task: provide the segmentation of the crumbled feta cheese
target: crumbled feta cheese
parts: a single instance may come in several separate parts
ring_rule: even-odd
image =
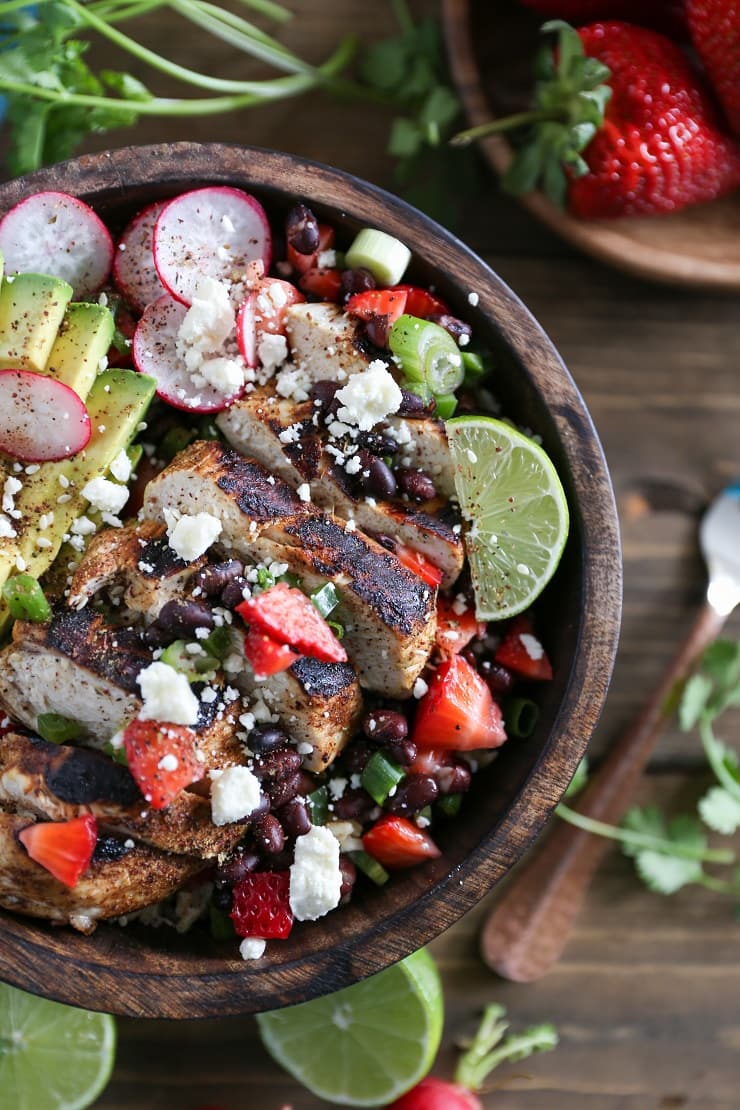
[[[297,744],[297,753],[303,756],[310,755],[313,753],[313,746],[309,743],[304,741]]]
[[[336,396],[342,405],[337,414],[340,421],[356,425],[363,431],[369,431],[380,421],[390,414],[397,412],[402,402],[402,392],[382,360],[377,359],[370,363],[366,370],[352,376],[346,386],[336,392]]]
[[[96,530],[96,524],[86,516],[84,514],[72,523],[70,530],[73,535],[83,536],[93,534]]]
[[[479,294],[473,291],[469,293],[467,299],[469,304],[473,307],[476,307],[479,303]]]
[[[197,721],[199,713],[199,704],[185,676],[167,664],[158,661],[152,663],[141,671],[136,680],[141,690],[143,702],[139,717],[145,720],[150,719],[178,724],[191,725]]]
[[[253,730],[255,726],[255,718],[253,713],[249,712],[246,712],[238,717],[239,722],[248,732]]]
[[[131,475],[131,462],[125,450],[121,449],[110,465],[110,473],[116,480],[122,483],[127,483]]]
[[[266,947],[266,940],[254,937],[243,938],[238,949],[243,960],[254,960],[262,957]]]
[[[521,633],[519,638],[527,654],[533,661],[538,661],[544,657],[544,648],[538,639],[533,635],[526,633]]]
[[[266,376],[271,377],[286,361],[288,357],[288,349],[286,336],[264,332],[261,337],[257,350],[259,361]]]
[[[219,826],[242,820],[252,814],[261,805],[261,795],[259,779],[246,767],[240,765],[220,770],[213,770],[208,773],[212,783],[211,790],[211,811],[213,824]]]
[[[413,694],[414,698],[419,699],[423,697],[428,691],[429,687],[425,680],[420,677],[418,677],[415,682],[413,689]]]
[[[176,519],[172,513],[165,509],[169,545],[182,560],[190,562],[198,558],[215,542],[222,530],[221,522],[210,513],[185,514]]]
[[[291,908],[297,920],[317,920],[339,904],[342,881],[342,873],[339,866],[339,844],[331,832],[324,826],[313,826],[308,833],[298,837],[295,843],[294,862],[290,869],[289,899]]]
[[[335,268],[337,260],[336,251],[332,249],[328,249],[318,253],[316,264],[318,268]]]
[[[337,777],[330,779],[328,784],[329,792],[334,800],[340,799],[344,795],[348,782],[347,778],[338,776]]]
[[[227,285],[209,276],[203,276],[198,283],[190,306],[178,330],[177,343],[177,351],[191,370],[188,360],[192,361],[192,354],[218,350],[230,336],[235,326],[235,313]]]
[[[19,492],[22,488],[22,482],[16,478],[8,476],[3,486],[2,499],[2,511],[9,512],[14,509],[14,502],[15,494]]]
[[[299,441],[302,427],[301,422],[296,422],[280,432],[278,437],[280,441],[285,444],[291,444]]]
[[[126,487],[102,477],[97,477],[92,479],[82,488],[81,493],[95,509],[116,514],[122,510],[130,494]]]
[[[245,380],[245,367],[243,361],[239,358],[213,357],[202,360],[198,366],[197,373],[193,375],[193,380],[197,387],[201,387],[201,381],[227,396],[235,394],[243,387]]]
[[[8,517],[3,514],[0,514],[0,539],[9,539],[17,537],[17,533]]]
[[[307,483],[303,483],[296,490],[297,494],[301,501],[305,502],[309,502],[311,498],[311,494],[310,485]]]
[[[311,380],[308,374],[300,368],[286,367],[277,374],[275,381],[275,390],[278,395],[299,402],[308,400]]]
[[[167,771],[175,771],[179,765],[179,760],[173,753],[168,753],[159,760],[158,768]]]

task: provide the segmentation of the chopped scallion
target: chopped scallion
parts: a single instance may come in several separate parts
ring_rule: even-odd
[[[378,751],[373,754],[362,772],[361,780],[362,786],[378,805],[382,805],[401,780],[405,777],[405,773],[401,767],[386,758],[382,752]]]
[[[538,706],[530,699],[519,697],[510,697],[505,700],[502,707],[505,727],[508,734],[518,738],[528,738],[534,732],[539,716]]]
[[[328,817],[328,792],[326,786],[321,786],[307,796],[306,800],[308,805],[311,820],[314,825],[324,825]]]
[[[462,355],[454,339],[444,328],[435,323],[404,314],[392,325],[389,336],[389,345],[393,354],[400,363],[403,374],[409,382],[424,384],[436,396],[453,393],[462,382],[464,375]]]
[[[215,677],[219,661],[206,653],[199,643],[190,645],[183,640],[176,640],[163,650],[160,658],[163,663],[167,664],[185,676],[189,682],[206,681]],[[189,646],[197,647],[197,651],[188,651]]]
[[[459,812],[462,801],[462,794],[450,794],[440,798],[436,804],[438,811],[448,817],[455,817]]]
[[[344,626],[340,623],[336,621],[328,620],[327,619],[327,623],[338,639],[342,639],[344,635],[345,631]]]
[[[476,384],[490,369],[489,360],[478,353],[473,351],[466,350],[461,352],[464,372],[465,375],[464,380],[466,385]]]
[[[326,618],[332,613],[339,603],[339,598],[335,587],[332,582],[327,582],[326,584],[309,595],[312,602],[322,617]]]
[[[37,714],[36,731],[41,738],[51,743],[62,744],[79,736],[81,730],[79,723],[55,712]]]
[[[3,597],[7,604],[10,615],[15,619],[37,622],[47,622],[51,616],[51,608],[38,581],[32,576],[28,574],[17,574],[6,581],[2,588]]]
[[[370,271],[381,286],[392,286],[400,282],[411,258],[411,252],[401,241],[379,230],[365,228],[358,233],[345,255],[345,266],[351,269],[364,268]]]
[[[204,650],[208,655],[219,661],[223,661],[230,652],[231,648],[231,635],[229,626],[225,624],[215,628],[201,643]]]
[[[128,758],[126,750],[124,746],[114,746],[111,742],[105,743],[104,750],[115,762],[128,767]]]
[[[356,867],[371,879],[376,885],[381,886],[387,882],[390,876],[387,870],[375,859],[363,850],[357,850],[347,854],[349,859],[354,863]]]
[[[209,926],[211,935],[215,941],[222,941],[231,940],[236,936],[233,924],[230,917],[216,906],[211,905],[209,908]]]
[[[438,419],[445,420],[451,418],[455,413],[457,406],[457,399],[454,394],[449,394],[441,395],[436,397],[436,408],[435,415]]]

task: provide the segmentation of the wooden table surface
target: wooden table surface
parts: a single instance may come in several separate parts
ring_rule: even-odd
[[[740,328],[737,298],[665,289],[623,276],[569,250],[501,194],[490,178],[475,205],[469,207],[461,234],[507,281],[549,332],[586,397],[610,462],[622,521],[626,578],[622,642],[611,693],[591,751],[596,758],[640,705],[689,624],[705,581],[695,538],[698,514],[707,497],[740,471],[738,452]],[[635,880],[630,864],[614,851],[595,882],[561,964],[537,985],[514,985],[495,978],[477,958],[477,934],[490,899],[432,945],[445,979],[447,1006],[445,1044],[435,1070],[450,1074],[454,1039],[470,1030],[481,1007],[494,998],[507,1005],[514,1026],[551,1019],[562,1035],[559,1050],[498,1072],[483,1104],[513,1110],[641,1110],[654,1107],[727,1110],[740,1104],[740,931],[729,903],[695,887],[668,900],[649,893]],[[312,1110],[322,1104],[293,1083],[263,1052],[251,1018],[174,1024],[121,1020],[117,1067],[98,1110],[193,1110],[197,1107]],[[393,189],[392,167],[384,151],[390,116],[383,110],[336,104],[321,95],[215,121],[174,125],[153,121],[89,144],[87,148],[179,138],[216,139],[270,146],[329,162]],[[283,37],[304,55],[319,60],[349,28],[369,40],[391,24],[386,2],[291,0],[297,18]],[[706,781],[698,742],[671,729],[666,735],[643,786],[643,796],[673,807],[692,805]],[[155,17],[152,39],[181,58],[228,77],[240,72],[236,62],[165,14]],[[416,12],[436,14],[434,0],[419,0]]]

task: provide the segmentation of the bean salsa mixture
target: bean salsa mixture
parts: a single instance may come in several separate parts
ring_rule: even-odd
[[[65,193],[40,192],[17,204],[0,223],[5,276],[0,287],[0,491],[0,905],[91,933],[102,919],[189,927],[202,919],[219,941],[234,938],[244,959],[260,959],[268,942],[287,938],[296,922],[315,920],[351,900],[358,883],[384,885],[397,872],[440,856],[434,831],[458,815],[473,777],[507,738],[531,735],[538,712],[531,692],[553,673],[528,608],[556,568],[567,530],[567,507],[551,463],[534,439],[499,418],[485,383],[490,359],[435,291],[403,281],[412,256],[401,241],[370,227],[345,244],[301,202],[272,228],[258,199],[237,188],[204,187],[149,205],[115,239],[89,206]]]

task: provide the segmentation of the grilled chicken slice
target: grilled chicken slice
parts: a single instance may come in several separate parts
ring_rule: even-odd
[[[145,521],[120,529],[110,528],[99,532],[92,540],[73,576],[67,603],[74,608],[82,608],[99,590],[121,584],[124,588],[122,601],[128,609],[141,613],[147,623],[153,621],[167,602],[174,598],[181,597],[188,582],[199,568],[206,563],[206,556],[187,564],[177,556],[167,541],[165,526],[151,521]]]
[[[63,821],[88,814],[95,816],[102,830],[142,842],[163,851],[196,856],[207,860],[234,847],[246,832],[246,823],[213,826],[209,800],[183,790],[164,811],[148,808],[129,770],[103,754],[87,749],[50,743],[37,737],[10,732],[0,738],[0,807],[54,821]]]
[[[371,360],[358,342],[358,323],[335,304],[322,302],[318,303],[303,303],[290,306],[284,314],[289,348],[294,366],[304,373],[311,382],[328,379],[342,381],[354,374],[366,369]]]
[[[402,465],[425,471],[432,477],[439,494],[447,500],[457,498],[454,479],[454,468],[443,421],[429,418],[413,419],[392,415],[387,417],[378,427],[379,432],[387,432],[399,443]]]
[[[280,723],[298,746],[308,744],[313,751],[304,757],[304,766],[312,772],[321,773],[332,763],[356,730],[362,710],[362,699],[355,672],[350,665],[327,663],[303,656],[287,670],[257,681],[247,661],[234,680],[241,689],[262,699],[268,708],[278,715]]]
[[[34,821],[26,817],[0,811],[0,906],[10,910],[72,926],[83,933],[92,934],[98,921],[130,913],[159,901],[180,889],[185,882],[208,866],[207,862],[196,858],[164,853],[142,845],[130,848],[119,838],[100,837],[91,865],[73,889],[69,889],[28,856],[17,837],[19,832]]]
[[[255,561],[286,563],[310,592],[331,580],[342,598],[336,615],[345,628],[344,644],[362,685],[394,697],[408,697],[430,653],[435,637],[435,601],[433,593],[417,576],[406,570],[394,555],[359,531],[351,531],[338,519],[302,501],[291,488],[255,461],[216,441],[193,443],[147,486],[144,507],[145,518],[163,520],[165,509],[191,514],[206,510],[217,515],[223,527],[220,543]]]
[[[249,394],[218,417],[217,422],[232,446],[243,453],[247,452],[271,471],[295,487],[309,482],[312,502],[345,520],[353,520],[366,532],[387,535],[421,552],[444,572],[443,587],[448,588],[453,585],[463,568],[464,558],[461,530],[437,511],[430,512],[403,500],[375,500],[358,491],[349,474],[322,447],[321,436],[312,419],[316,411],[311,401],[298,403],[271,395],[263,389]]]
[[[13,641],[0,654],[0,702],[11,717],[36,731],[38,714],[50,712],[59,713],[79,723],[82,737],[89,741],[107,742],[126,720],[134,716],[140,706],[136,677],[151,661],[151,656],[134,632],[108,625],[101,615],[88,608],[79,611],[58,607],[48,625],[16,620],[13,629]]]

